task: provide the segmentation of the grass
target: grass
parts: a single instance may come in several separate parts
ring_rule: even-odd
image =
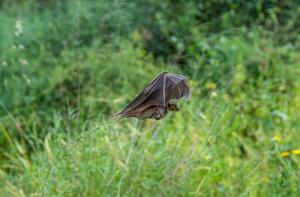
[[[47,195],[66,196],[72,195],[87,196],[97,196],[107,194],[115,196],[135,196],[144,195],[148,196],[175,195],[218,196],[228,195],[237,196],[264,196],[268,194],[271,187],[273,193],[284,196],[298,194],[299,169],[296,163],[300,161],[297,155],[292,155],[287,158],[281,158],[280,153],[289,139],[284,137],[281,142],[272,140],[273,131],[256,131],[256,139],[240,135],[237,125],[241,124],[239,115],[235,113],[234,106],[230,103],[225,103],[222,98],[214,98],[199,105],[195,98],[188,104],[183,104],[181,113],[171,114],[162,122],[146,121],[142,126],[136,121],[100,120],[92,121],[81,134],[68,138],[61,132],[45,137],[44,150],[36,153],[28,163],[22,175],[14,176],[4,183],[3,193],[11,194],[22,193],[29,194],[33,196]],[[294,136],[295,147],[298,139]],[[293,135],[295,131],[288,134]]]
[[[160,9],[170,4],[155,2],[143,5],[135,1],[131,3],[103,1],[102,5],[86,1],[73,1],[61,4],[49,3],[40,9],[34,1],[2,4],[7,9],[0,12],[0,21],[4,23],[0,38],[0,76],[0,194],[4,196],[299,196],[299,171],[300,157],[299,153],[300,61],[297,43],[277,41],[285,37],[256,24],[218,31],[209,30],[217,24],[206,24],[198,28],[193,19],[195,9],[169,25],[163,21],[170,19],[173,12],[152,14],[153,8]],[[192,95],[190,101],[179,101],[180,112],[169,113],[162,121],[125,119],[119,120],[112,116],[121,109],[152,79],[163,70],[184,74],[191,85]],[[224,17],[222,24],[231,28],[232,23]],[[294,38],[294,32],[288,33],[284,40]],[[192,3],[187,5],[186,10],[194,8]],[[179,36],[188,34],[186,41]]]
[[[49,195],[62,196],[99,196],[108,194],[114,196],[137,196],[141,195],[152,196],[171,195],[206,196],[263,196],[277,194],[281,196],[291,195],[296,196],[299,192],[297,185],[299,178],[298,164],[300,157],[294,154],[284,158],[280,157],[281,152],[298,148],[297,121],[298,117],[289,116],[288,120],[270,111],[265,112],[271,100],[280,98],[273,97],[265,98],[265,93],[269,91],[267,85],[260,89],[261,93],[249,91],[248,96],[256,98],[250,102],[267,103],[259,106],[254,115],[247,115],[236,103],[236,99],[227,95],[236,79],[230,72],[227,76],[229,80],[227,87],[214,89],[214,85],[208,84],[209,93],[207,99],[202,97],[195,81],[191,81],[193,92],[192,99],[186,103],[180,102],[181,112],[170,114],[160,122],[148,120],[142,124],[134,120],[116,120],[110,116],[103,119],[99,118],[93,118],[79,123],[66,132],[63,123],[67,118],[69,123],[78,121],[77,115],[69,114],[66,118],[61,114],[53,114],[51,118],[56,125],[52,128],[53,132],[47,135],[43,142],[43,148],[33,154],[30,160],[22,156],[15,163],[22,172],[10,175],[2,174],[3,186],[1,193],[16,196],[25,194],[31,196]],[[294,111],[293,106],[298,105],[299,100],[293,99],[290,104],[277,105],[278,109],[282,108],[288,114]],[[279,135],[281,139],[274,140],[274,135]]]

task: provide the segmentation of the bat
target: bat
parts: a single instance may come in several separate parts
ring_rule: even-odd
[[[145,87],[140,94],[121,111],[115,115],[121,118],[123,117],[126,118],[133,117],[139,119],[144,119],[148,118],[152,119],[159,120],[164,117],[168,111],[180,111],[176,103],[179,99],[183,98],[187,99],[190,97],[191,91],[187,81],[183,75],[175,74],[171,74],[167,72],[162,72]]]

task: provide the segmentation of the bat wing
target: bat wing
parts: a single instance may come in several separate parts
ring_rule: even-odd
[[[165,77],[166,78],[165,83],[164,92],[165,90],[165,95],[164,100],[165,98],[165,103],[167,103],[171,100],[176,99],[174,100],[178,100],[182,98],[188,99],[190,97],[191,91],[186,79],[185,78],[183,75],[175,74],[166,74]]]
[[[141,117],[146,118],[150,116],[151,109],[165,107],[169,101],[174,99],[178,100],[183,97],[187,99],[190,95],[190,88],[184,76],[175,74],[170,74],[167,72],[162,72],[130,103],[120,112],[116,114],[122,117],[137,117],[137,118]],[[146,114],[147,111],[147,116]]]
[[[147,85],[137,97],[131,102],[120,112],[116,114],[117,116],[120,115],[121,117],[125,115],[126,114],[137,113],[143,111],[147,108],[147,106],[153,105],[157,102],[150,98],[152,98],[160,95],[159,94],[157,91],[161,84],[163,83],[164,77],[167,73],[168,72],[161,72],[156,78],[151,81],[149,85]]]

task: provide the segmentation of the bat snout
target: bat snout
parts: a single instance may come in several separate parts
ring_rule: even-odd
[[[167,109],[166,109],[162,107],[156,107],[151,117],[152,119],[159,120],[163,118],[167,113]]]

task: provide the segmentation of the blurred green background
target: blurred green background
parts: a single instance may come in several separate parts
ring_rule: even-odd
[[[294,0],[188,0],[101,0],[97,1],[81,0],[1,0],[0,6],[0,196],[300,196],[300,136],[300,54],[300,1]],[[142,124],[133,119],[117,120],[112,116],[120,110],[152,79],[162,71],[185,74],[192,88],[191,100],[179,103],[180,113],[170,113],[160,121],[147,120]]]

